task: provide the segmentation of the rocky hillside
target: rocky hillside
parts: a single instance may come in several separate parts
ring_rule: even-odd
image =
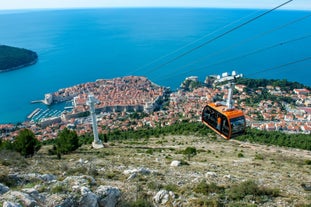
[[[54,156],[48,154],[48,150],[52,146],[45,146],[32,158],[25,159],[15,153],[2,151],[0,155],[0,206],[46,206],[60,206],[64,207],[75,206],[103,206],[107,207],[114,206],[267,206],[311,206],[311,152],[302,150],[290,149],[224,140],[220,138],[187,136],[165,136],[165,137],[136,140],[126,140],[107,143],[106,148],[95,150],[88,146],[83,146],[73,154],[64,155],[60,161]]]

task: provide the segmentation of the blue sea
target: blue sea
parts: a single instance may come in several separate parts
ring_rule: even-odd
[[[53,92],[59,89],[81,83],[103,78],[108,79],[128,75],[139,75],[146,76],[157,84],[170,87],[174,91],[187,76],[196,75],[203,81],[205,76],[235,70],[239,73],[243,73],[245,77],[253,78],[286,79],[302,83],[311,87],[311,22],[310,11],[275,11],[256,20],[238,29],[234,29],[243,23],[264,12],[264,10],[214,9],[175,9],[153,8],[127,9],[99,9],[0,11],[0,44],[26,48],[37,52],[39,56],[37,64],[29,67],[0,74],[0,123],[14,123],[24,121],[27,115],[37,108],[46,106],[39,104],[30,104],[32,100],[42,99],[45,93]]]

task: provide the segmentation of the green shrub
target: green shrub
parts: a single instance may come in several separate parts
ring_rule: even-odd
[[[55,186],[51,189],[51,193],[56,194],[57,193],[61,193],[65,191],[65,188],[61,185],[57,185]]]
[[[54,150],[50,151],[57,155],[59,159],[61,158],[61,154],[67,154],[74,151],[80,147],[81,145],[81,143],[79,143],[79,139],[76,132],[72,130],[66,128],[60,132],[55,140],[55,146],[54,144],[53,149]]]
[[[152,181],[147,183],[147,187],[152,190],[156,190],[157,191],[161,189],[162,187],[163,189],[163,186],[157,182]]]
[[[249,195],[254,196],[265,196],[263,195],[275,197],[279,196],[279,190],[277,189],[260,188],[254,181],[250,180],[249,180],[233,186],[230,189],[228,193],[229,198],[233,200],[240,200]]]
[[[179,164],[184,165],[189,165],[189,163],[188,162],[184,160],[180,160],[181,163]]]
[[[203,180],[194,187],[194,191],[197,193],[200,193],[204,195],[207,195],[211,193],[220,193],[224,191],[224,187],[220,187],[218,186],[214,183],[213,182],[209,184],[204,180]]]
[[[258,160],[264,160],[264,156],[260,154],[255,154],[255,159]]]
[[[121,203],[120,206],[125,207],[152,207],[155,205],[151,204],[153,203],[145,199],[138,199],[134,201],[124,202],[126,203]]]
[[[146,153],[152,155],[154,151],[153,149],[148,149],[147,148]]]
[[[177,192],[178,190],[178,185],[170,183],[162,187],[164,188],[164,189],[168,191]]]
[[[87,167],[83,166],[78,166],[80,167],[70,168],[69,168],[67,172],[69,176],[70,175],[83,175],[88,171]]]
[[[305,160],[305,164],[307,165],[311,165],[311,160]]]
[[[195,147],[187,147],[182,153],[188,157],[188,159],[189,161],[191,156],[192,157],[196,155],[197,153],[197,151]]]
[[[238,152],[238,158],[240,158],[244,157],[244,154],[240,152],[239,154]]]
[[[37,152],[41,147],[41,143],[36,139],[34,134],[31,130],[27,129],[22,129],[19,133],[16,138],[16,140],[13,144],[14,147],[16,151],[20,153],[22,156],[27,157],[32,157],[36,151]]]
[[[189,206],[206,207],[222,207],[224,206],[218,198],[199,198],[201,199],[193,200],[192,200]]]

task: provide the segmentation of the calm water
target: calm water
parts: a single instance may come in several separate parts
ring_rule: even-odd
[[[22,69],[5,73],[0,73],[0,123],[23,121],[28,114],[41,105],[30,105],[31,100],[42,99],[45,93],[52,92],[61,88],[101,78],[111,78],[127,75],[141,75],[146,76],[156,83],[176,89],[186,76],[197,75],[202,81],[206,75],[235,70],[251,78],[263,78],[286,79],[303,83],[311,87],[311,60],[271,70],[265,70],[311,56],[311,38],[306,36],[311,35],[311,17],[292,23],[291,22],[310,14],[310,11],[277,11],[262,18],[206,45],[188,55],[177,60],[163,67],[158,66],[190,49],[210,40],[262,12],[253,10],[205,9],[89,9],[85,10],[56,10],[5,12],[0,13],[0,44],[26,48],[36,51],[40,58],[36,65]],[[295,38],[307,37],[301,40],[292,42]],[[289,43],[272,47],[277,44],[290,41]],[[240,56],[244,57],[229,61],[225,61]],[[244,56],[244,54],[250,54],[255,51],[252,55]]]

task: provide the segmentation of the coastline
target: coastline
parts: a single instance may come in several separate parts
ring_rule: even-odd
[[[38,57],[37,55],[36,59],[31,62],[18,66],[15,67],[2,70],[0,70],[0,73],[9,72],[15,70],[16,70],[27,67],[31,66],[37,63],[38,59]]]

